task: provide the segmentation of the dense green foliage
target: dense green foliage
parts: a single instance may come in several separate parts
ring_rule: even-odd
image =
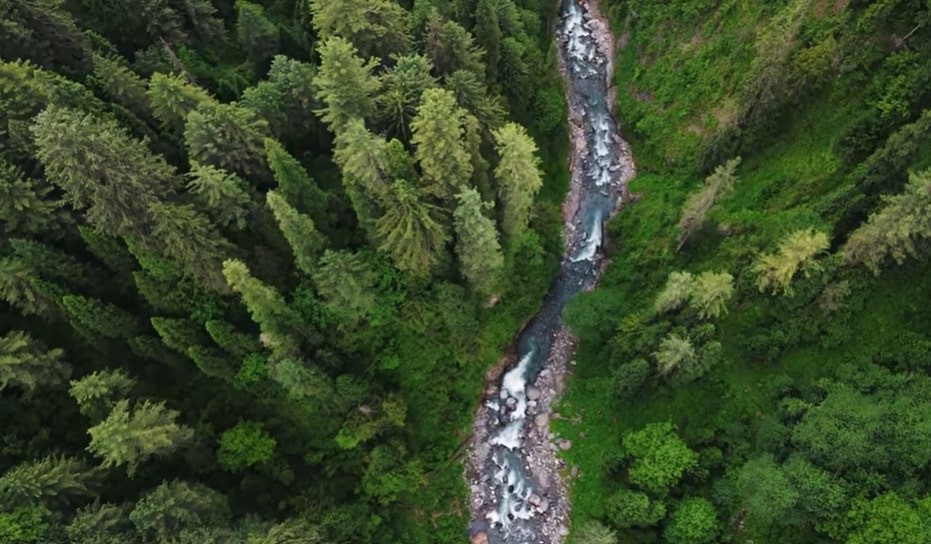
[[[677,543],[727,542],[876,543],[931,542],[929,426],[931,419],[931,297],[928,209],[931,36],[926,3],[894,0],[836,2],[796,0],[757,2],[607,0],[606,7],[619,40],[616,80],[622,129],[632,143],[640,174],[629,189],[638,196],[608,225],[617,243],[599,289],[576,298],[566,311],[570,326],[580,337],[579,359],[554,425],[574,446],[564,455],[580,469],[572,484],[574,542]]]
[[[465,437],[484,373],[539,303],[561,251],[557,205],[566,188],[564,107],[551,36],[557,5],[539,0],[143,0],[139,2],[31,0],[0,0],[0,422],[0,543],[144,544],[461,542],[466,524],[465,491],[454,452]]]

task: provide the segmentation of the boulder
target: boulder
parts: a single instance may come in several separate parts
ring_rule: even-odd
[[[528,400],[535,401],[539,399],[541,395],[541,391],[536,387],[531,385],[526,390],[526,395]]]
[[[571,447],[571,442],[568,440],[564,439],[560,439],[557,443],[558,448],[563,451],[569,450]]]

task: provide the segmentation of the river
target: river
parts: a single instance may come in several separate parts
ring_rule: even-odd
[[[561,543],[567,531],[569,506],[565,487],[559,475],[558,450],[571,447],[567,440],[554,443],[549,428],[550,403],[560,394],[572,351],[572,341],[560,322],[566,303],[577,293],[594,287],[603,263],[603,224],[619,207],[634,167],[627,144],[620,138],[610,97],[613,43],[609,30],[593,1],[563,0],[556,34],[569,109],[571,187],[563,207],[565,252],[559,271],[538,312],[516,337],[516,363],[503,374],[496,386],[489,389],[477,413],[466,475],[470,488],[472,522],[469,530],[473,541],[494,544]]]

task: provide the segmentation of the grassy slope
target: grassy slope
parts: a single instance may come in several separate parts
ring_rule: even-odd
[[[623,36],[630,41],[620,54],[617,73],[620,115],[642,171],[630,189],[641,198],[625,208],[610,226],[616,249],[600,289],[573,302],[566,317],[582,340],[574,375],[559,410],[565,418],[555,423],[558,433],[573,440],[573,448],[564,454],[570,466],[578,465],[582,472],[572,485],[574,524],[601,515],[601,501],[617,486],[604,468],[618,455],[620,436],[649,422],[667,420],[676,423],[687,442],[694,445],[711,429],[738,422],[748,425],[750,438],[775,408],[767,397],[768,378],[779,374],[806,383],[845,364],[868,361],[870,356],[888,351],[897,333],[931,317],[921,303],[931,292],[925,280],[929,266],[914,262],[888,269],[877,281],[860,269],[840,272],[856,287],[850,303],[853,308],[838,325],[852,332],[832,346],[812,336],[767,365],[747,350],[745,339],[777,320],[788,328],[805,326],[814,314],[804,312],[796,317],[781,309],[780,300],[757,293],[749,267],[759,251],[771,250],[780,237],[795,229],[813,227],[830,231],[828,220],[817,213],[827,194],[843,182],[843,173],[833,150],[838,136],[848,128],[861,108],[867,107],[855,87],[839,80],[802,104],[755,153],[745,155],[738,173],[741,180],[732,194],[715,208],[706,227],[679,256],[672,253],[680,207],[689,192],[698,186],[699,177],[675,165],[691,164],[702,141],[732,112],[732,91],[751,64],[753,35],[784,2],[771,4],[732,1],[715,10],[702,12],[676,28],[666,25],[645,25],[650,31]],[[612,399],[607,354],[601,348],[623,316],[648,307],[670,271],[728,270],[735,276],[738,290],[729,314],[716,323],[727,360],[700,381],[678,388],[659,385],[632,403],[620,407]],[[814,1],[804,23],[813,28],[832,25],[832,5]],[[715,224],[731,227],[729,237],[715,233]],[[624,32],[624,21],[615,21],[620,34]],[[751,440],[744,447],[758,448]]]

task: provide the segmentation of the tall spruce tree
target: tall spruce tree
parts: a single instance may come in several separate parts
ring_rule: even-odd
[[[502,218],[502,229],[507,237],[513,239],[519,237],[527,227],[535,195],[543,185],[536,145],[523,127],[514,123],[509,123],[494,132],[494,136],[500,161],[494,171],[498,184],[498,191],[503,205]]]
[[[448,236],[439,216],[442,209],[425,201],[414,186],[403,180],[394,180],[388,192],[384,213],[377,221],[377,231],[381,241],[378,249],[388,255],[399,269],[409,272],[416,276],[428,276],[440,262]]]
[[[27,395],[31,395],[37,387],[48,385],[56,385],[61,383],[69,377],[71,371],[70,366],[62,361],[63,353],[61,349],[47,349],[24,331],[11,331],[0,338],[0,392],[11,386],[21,390]]]
[[[499,243],[494,221],[484,215],[484,210],[493,207],[492,203],[481,202],[481,197],[475,189],[466,189],[457,196],[458,205],[453,214],[454,223],[457,237],[457,252],[461,265],[461,272],[476,291],[484,295],[490,295],[497,286],[504,264],[504,260]]]
[[[451,92],[441,89],[429,89],[423,93],[422,102],[415,117],[411,123],[413,134],[411,141],[416,147],[415,155],[424,174],[423,189],[426,194],[442,199],[448,202],[463,189],[472,176],[472,166],[469,155],[465,148],[464,136],[465,111],[458,107]]]
[[[235,103],[223,104],[213,101],[205,101],[198,104],[197,108],[188,114],[185,124],[184,139],[191,159],[201,164],[214,166],[246,176],[260,176],[267,172],[265,165],[264,139],[269,135],[268,123],[250,110]]]
[[[318,49],[321,61],[319,70],[314,83],[317,98],[324,103],[324,107],[317,112],[333,133],[338,135],[350,120],[357,118],[369,118],[375,111],[374,97],[380,86],[380,82],[373,72],[378,63],[374,60],[365,61],[359,57],[355,48],[349,41],[339,37],[330,37],[321,43]]]
[[[379,56],[385,60],[394,55],[407,53],[411,45],[409,13],[394,0],[309,0],[314,28],[323,39],[336,36],[346,39],[354,45],[363,56]]]
[[[223,263],[223,273],[233,291],[241,295],[243,303],[262,332],[262,342],[273,351],[288,355],[297,352],[298,340],[296,333],[303,328],[300,318],[288,305],[284,298],[272,287],[253,277],[245,264],[237,260],[228,260]]]
[[[275,191],[269,191],[266,196],[268,205],[274,215],[283,234],[291,246],[293,251],[296,265],[305,274],[312,275],[316,268],[316,264],[327,242],[325,237],[317,230],[311,218],[298,212],[288,204],[286,200]]]

